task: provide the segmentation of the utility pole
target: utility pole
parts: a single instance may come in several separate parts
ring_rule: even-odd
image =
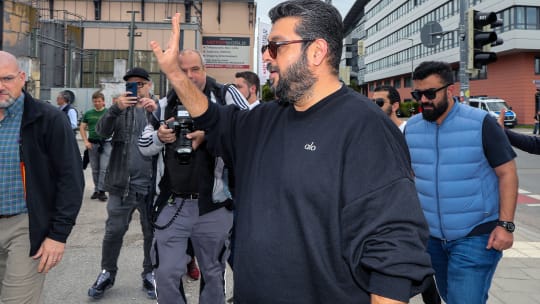
[[[131,13],[131,24],[130,22],[128,37],[129,35],[129,41],[128,62],[128,69],[132,69],[133,67],[134,47],[134,40],[135,36],[141,36],[141,33],[136,33],[135,30],[137,28],[135,24],[135,14],[140,12],[138,11],[127,11],[127,13]]]
[[[466,15],[469,5],[468,0],[460,0],[459,5],[460,22],[459,23],[459,33],[460,59],[459,70],[460,92],[461,101],[468,103],[469,95],[470,97],[469,76],[467,73],[468,49],[468,40],[470,40],[465,38],[467,33],[466,26],[467,20]]]

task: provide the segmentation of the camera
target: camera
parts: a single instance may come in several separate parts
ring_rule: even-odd
[[[171,143],[172,147],[176,154],[177,159],[179,160],[181,164],[189,164],[193,150],[192,145],[192,140],[187,138],[186,135],[194,131],[193,121],[186,109],[182,106],[177,106],[177,113],[173,121],[167,122],[167,126],[169,129],[173,129],[176,135],[176,142]]]

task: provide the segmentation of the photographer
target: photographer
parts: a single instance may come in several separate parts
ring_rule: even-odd
[[[158,126],[148,123],[139,140],[139,148],[142,154],[148,156],[159,155],[157,167],[158,196],[154,204],[155,230],[152,251],[159,303],[184,303],[185,296],[181,284],[191,258],[185,254],[189,238],[191,239],[204,281],[204,286],[201,290],[200,303],[225,303],[224,281],[223,277],[228,255],[229,232],[232,226],[233,216],[231,211],[232,201],[224,173],[223,160],[215,157],[209,152],[204,141],[204,131],[193,131],[191,120],[173,90],[160,103],[159,117],[162,123]],[[184,50],[179,56],[179,66],[190,75],[190,79],[206,96],[208,100],[218,103],[226,103],[226,97],[235,98],[236,94],[220,93],[221,86],[212,78],[206,76],[202,57],[198,51]],[[191,144],[192,152],[188,151]]]

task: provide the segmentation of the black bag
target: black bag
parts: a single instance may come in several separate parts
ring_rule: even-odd
[[[83,170],[86,169],[89,163],[89,154],[88,149],[85,149],[83,153],[83,159],[82,157],[83,166]]]

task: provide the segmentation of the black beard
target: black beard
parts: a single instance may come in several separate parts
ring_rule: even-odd
[[[289,103],[293,104],[302,98],[311,88],[316,79],[312,72],[308,69],[307,56],[303,51],[301,58],[292,65],[289,68],[283,75],[280,75],[278,81],[275,92],[280,99],[281,102]]]
[[[423,119],[424,119],[431,122],[436,121],[439,117],[445,113],[448,108],[448,99],[446,94],[445,93],[444,97],[439,104],[440,105],[435,105],[432,101],[428,102],[428,103],[433,106],[433,110],[429,109],[427,111],[424,107],[424,103],[421,104],[422,109],[422,113]]]

